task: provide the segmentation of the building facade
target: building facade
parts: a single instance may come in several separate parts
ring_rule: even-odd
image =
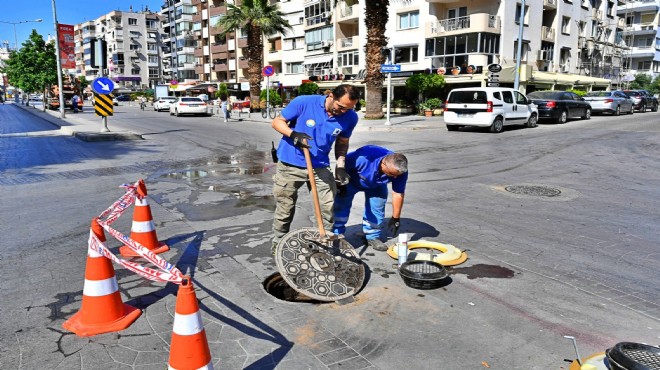
[[[162,42],[161,19],[159,15],[146,9],[134,13],[130,8],[128,12],[118,11],[113,11],[94,20],[85,22],[74,26],[74,36],[76,44],[76,69],[79,75],[83,75],[90,81],[100,75],[101,71],[91,66],[91,39],[104,39],[107,44],[108,67],[107,76],[114,81],[119,92],[125,92],[152,88],[163,81],[163,67],[161,55]]]
[[[618,21],[618,31],[617,36],[621,40],[629,47],[624,54],[624,68],[627,72],[626,79],[631,80],[636,74],[644,73],[655,76],[660,72],[660,26],[658,16],[660,9],[660,0],[638,0],[636,1],[628,1],[617,9]]]

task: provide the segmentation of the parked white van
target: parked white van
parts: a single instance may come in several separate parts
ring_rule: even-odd
[[[444,120],[449,131],[455,131],[464,126],[489,127],[491,133],[500,133],[505,125],[524,125],[530,128],[537,126],[538,110],[536,106],[521,93],[511,88],[487,87],[475,87],[473,88],[459,88],[451,91],[446,101],[444,113]]]

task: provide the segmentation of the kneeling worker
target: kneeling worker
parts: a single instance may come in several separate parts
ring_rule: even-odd
[[[404,199],[405,188],[408,176],[408,160],[403,154],[393,152],[385,148],[368,144],[347,155],[345,168],[350,178],[348,185],[340,189],[338,194],[335,198],[334,209],[335,218],[334,229],[334,234],[344,234],[354,196],[359,192],[364,192],[365,198],[365,207],[362,226],[367,245],[377,251],[384,251],[388,249],[381,240],[381,228],[384,222],[385,208],[388,196],[387,184],[392,182],[392,216],[388,224],[388,228],[393,237],[397,233],[400,225],[400,217]]]

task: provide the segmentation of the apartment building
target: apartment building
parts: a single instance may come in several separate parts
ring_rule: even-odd
[[[118,11],[113,11],[94,20],[81,23],[74,26],[74,37],[76,44],[76,69],[79,74],[85,76],[87,80],[91,80],[100,75],[100,70],[91,67],[91,39],[102,39],[107,42],[108,64],[108,77],[114,81],[119,92],[124,92],[152,88],[163,81],[162,68],[162,60],[160,55],[161,45],[161,19],[159,15],[146,9],[136,12],[130,8],[128,12]]]
[[[658,17],[660,10],[660,0],[633,0],[626,2],[617,9],[618,20],[617,35],[629,47],[624,53],[625,60],[624,67],[626,80],[632,80],[636,74],[645,73],[654,76],[660,73],[660,23]]]
[[[164,79],[167,81],[173,81],[182,82],[183,87],[187,83],[195,83],[198,79],[196,68],[197,61],[195,55],[195,50],[198,46],[198,42],[195,35],[194,28],[195,22],[193,18],[197,15],[198,9],[193,3],[198,3],[201,1],[187,0],[165,0],[165,4],[161,6],[160,14],[162,18],[163,42],[162,54],[164,63],[163,68]]]

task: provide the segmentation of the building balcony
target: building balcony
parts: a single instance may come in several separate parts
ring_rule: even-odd
[[[177,53],[178,55],[187,54],[194,55],[195,51],[195,48],[193,47],[179,47],[181,48],[177,48]]]
[[[543,9],[557,9],[557,0],[543,0]]]
[[[654,46],[639,46],[635,47],[632,47],[631,51],[629,52],[629,56],[633,58],[642,58],[647,57],[651,58],[655,57],[656,51]]]
[[[624,30],[623,33],[627,35],[655,35],[657,32],[657,26],[653,24],[634,24],[631,26]]]
[[[356,4],[351,6],[346,6],[346,2],[341,6],[337,7],[337,11],[334,13],[336,17],[337,22],[343,22],[358,23],[360,12],[360,5]]]
[[[338,40],[336,48],[337,48],[337,51],[341,51],[350,50],[354,49],[359,48],[359,36],[353,36],[351,37],[343,38]]]
[[[238,38],[238,48],[246,48],[248,46],[247,37],[242,37]]]
[[[228,46],[226,42],[225,43],[219,44],[213,44],[211,47],[211,51],[213,54],[218,53],[226,53],[228,50]]]
[[[659,8],[657,0],[630,0],[632,1],[627,1],[625,5],[618,7],[617,11],[617,15],[623,15],[627,13],[636,12],[658,12]]]
[[[270,50],[266,55],[265,57],[266,61],[271,62],[281,62],[282,60],[282,50]]]
[[[239,61],[239,69],[247,69],[248,67],[248,63],[247,59],[241,58]]]
[[[555,40],[555,31],[552,27],[542,26],[541,31],[541,37],[542,41],[553,42],[554,44]]]
[[[461,17],[430,22],[426,22],[426,38],[459,34],[477,32],[501,33],[501,27],[500,20],[498,16],[485,13],[476,13],[465,17]]]
[[[175,21],[176,23],[183,22],[193,22],[193,20],[194,16],[191,14],[181,14],[175,17]]]
[[[218,72],[228,72],[229,70],[229,65],[226,63],[221,64],[217,63],[218,64],[214,64],[213,71]]]
[[[215,5],[211,4],[210,7],[210,15],[213,16],[219,15],[222,14],[226,14],[227,10],[227,9],[226,5]]]

